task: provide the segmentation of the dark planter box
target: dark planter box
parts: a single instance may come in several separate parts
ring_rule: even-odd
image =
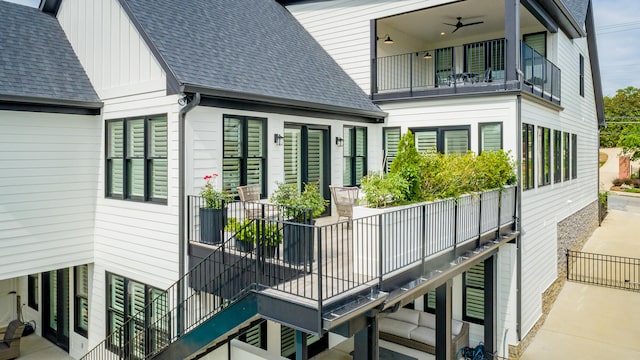
[[[207,244],[220,244],[222,241],[222,235],[224,228],[227,223],[227,208],[223,207],[222,209],[206,208],[200,208],[199,214],[200,218],[200,242]]]
[[[314,258],[314,236],[312,227],[298,226],[291,224],[284,224],[283,231],[283,246],[284,250],[283,259],[287,263],[295,265],[311,265]]]
[[[244,252],[250,252],[254,250],[255,245],[254,243],[249,241],[241,240],[236,239],[235,244],[237,250]]]

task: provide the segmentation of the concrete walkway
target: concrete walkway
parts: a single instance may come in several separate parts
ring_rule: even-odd
[[[523,355],[522,360],[553,359],[640,359],[640,293],[577,283],[566,282],[543,326]],[[598,228],[584,246],[582,251],[613,255],[640,258],[640,213],[610,210],[601,227]]]

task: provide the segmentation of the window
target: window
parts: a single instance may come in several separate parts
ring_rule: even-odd
[[[383,128],[383,138],[384,162],[384,168],[385,172],[389,172],[392,163],[396,156],[398,151],[398,147],[401,135],[401,130],[398,126],[393,128]]]
[[[137,358],[144,358],[147,351],[154,348],[157,342],[166,341],[169,331],[168,318],[163,317],[167,311],[167,300],[165,292],[141,283],[107,272],[107,324],[106,333],[119,335],[108,338],[108,345],[114,351],[122,351],[126,354],[132,354]],[[123,328],[122,324],[130,320],[130,325]],[[150,304],[152,305],[144,311],[145,307]],[[147,349],[145,344],[149,344]]]
[[[477,74],[481,81],[503,80],[504,76],[504,63],[505,59],[504,40],[501,39],[467,44],[464,45],[464,70],[468,73]]]
[[[77,333],[82,335],[87,338],[88,336],[88,264],[74,267],[74,291],[75,305],[74,328]]]
[[[562,180],[562,132],[557,130],[553,130],[554,136],[553,154],[554,158],[554,183],[560,183]]]
[[[550,137],[551,133],[550,128],[538,127],[538,159],[539,177],[538,182],[539,186],[549,185],[551,181],[551,139]]]
[[[527,34],[523,35],[523,41],[531,48],[537,52],[541,55],[546,58],[546,32],[535,33]]]
[[[367,129],[363,127],[345,127],[344,129],[343,164],[344,162],[343,183],[344,186],[359,186],[361,182],[362,177],[366,175],[367,171]]]
[[[464,306],[463,313],[463,320],[481,324],[483,324],[484,316],[484,262],[480,262],[472,267],[463,274],[463,302]]]
[[[255,347],[267,350],[267,321],[261,321],[261,322],[253,326],[247,330],[239,336],[239,340],[244,342]]]
[[[425,294],[423,298],[424,302],[424,311],[431,313],[435,313],[436,307],[436,290],[434,289],[435,290],[431,290],[426,294]]]
[[[434,152],[436,151],[442,153],[466,153],[469,149],[469,126],[464,127],[453,127],[430,129],[409,129],[414,133],[416,149],[420,152]]]
[[[576,179],[577,177],[577,135],[572,133],[571,138],[571,169],[572,179]]]
[[[479,153],[482,153],[484,151],[493,151],[502,149],[502,123],[480,123],[479,126]]]
[[[296,334],[296,330],[283,325],[281,327],[281,356],[290,359],[296,359],[296,342],[295,338]],[[311,358],[327,349],[328,347],[328,340],[329,336],[326,335],[320,336],[310,334],[306,334],[308,358]]]
[[[28,277],[28,306],[34,310],[38,310],[39,298],[39,274],[29,274]]]
[[[579,90],[580,96],[584,97],[584,58],[582,54],[580,54],[579,59],[579,72],[580,70],[579,77],[579,86],[580,86]]]
[[[534,178],[535,180],[534,163],[534,126],[530,124],[522,124],[522,157],[521,161],[522,171],[522,186],[524,190],[535,188]]]
[[[149,117],[107,121],[106,126],[106,197],[143,201],[166,203],[168,190],[167,183],[167,121],[166,116]]]
[[[563,160],[564,158],[563,165],[563,170],[564,174],[563,179],[566,181],[570,179],[570,134],[565,132],[563,134]]]
[[[260,186],[262,195],[266,194],[266,152],[265,148],[266,140],[266,119],[241,116],[225,115],[223,123],[224,130],[223,189],[236,194],[238,186],[258,184]]]

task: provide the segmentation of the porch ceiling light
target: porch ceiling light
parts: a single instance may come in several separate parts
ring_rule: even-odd
[[[385,34],[383,43],[386,44],[394,44],[394,41],[391,39],[389,34]],[[379,40],[380,38],[378,37],[375,39]]]
[[[423,57],[425,59],[432,59],[432,55],[427,51],[427,53],[426,51]]]

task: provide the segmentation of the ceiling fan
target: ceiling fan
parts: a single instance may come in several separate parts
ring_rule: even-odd
[[[481,21],[464,24],[461,21],[462,17],[457,17],[457,21],[458,20],[456,24],[444,23],[443,24],[451,26],[453,26],[456,28],[451,32],[454,33],[458,30],[463,27],[480,24],[484,23],[484,21]]]

